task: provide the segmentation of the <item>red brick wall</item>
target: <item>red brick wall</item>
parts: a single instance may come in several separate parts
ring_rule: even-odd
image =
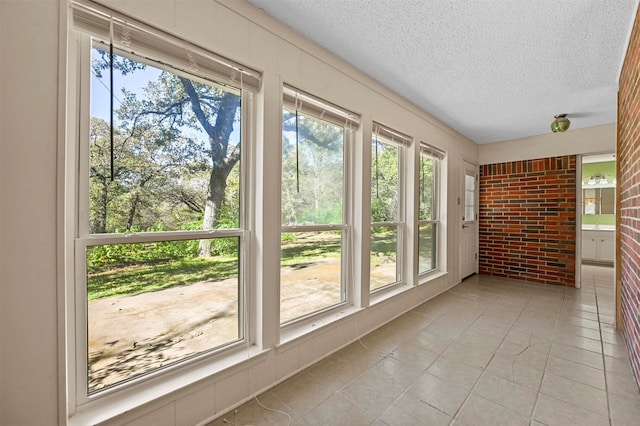
[[[542,283],[575,286],[576,202],[576,156],[565,156],[486,165],[480,166],[480,214],[479,267],[480,273]]]
[[[619,88],[617,163],[618,169],[618,201],[617,220],[619,231],[619,242],[618,251],[619,261],[617,277],[621,287],[622,326],[629,349],[632,367],[637,381],[640,385],[640,325],[639,320],[640,272],[640,73],[640,32],[638,15],[636,19],[620,77]]]

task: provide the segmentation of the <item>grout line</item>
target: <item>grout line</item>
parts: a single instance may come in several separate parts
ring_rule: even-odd
[[[525,311],[530,302],[533,294],[527,299],[527,304],[523,306],[519,315],[513,322],[509,329],[492,355],[476,381],[469,391],[465,399],[456,412],[452,418],[450,425],[454,424],[459,413],[467,403],[473,393],[479,382],[485,374],[488,366],[493,360],[496,354],[496,353],[506,340],[506,338],[514,327],[517,322],[521,317]],[[510,411],[514,411],[511,408],[503,406],[503,405],[495,401],[491,401],[501,406]],[[483,313],[487,311],[492,305],[489,305]],[[530,415],[530,423],[532,419],[533,410]],[[472,323],[468,328],[471,327]]]
[[[551,341],[548,354],[546,358],[542,376],[536,394],[536,399],[534,403],[530,418],[530,425],[534,420],[534,416],[537,409],[540,393],[541,395],[541,389],[547,373],[547,369],[553,348],[555,343],[555,339],[558,328],[559,321],[564,308],[567,294],[567,288],[565,285],[563,293],[562,303],[557,313],[553,332],[551,336]]]
[[[596,312],[598,320],[598,328],[600,336],[600,342],[604,376],[605,384],[605,390],[607,401],[608,418],[610,426],[613,424],[610,399],[607,369],[605,355],[604,344],[602,334],[602,328],[600,318],[600,308],[598,300],[598,291],[596,283],[595,276],[592,279],[593,283],[595,300],[596,304]]]

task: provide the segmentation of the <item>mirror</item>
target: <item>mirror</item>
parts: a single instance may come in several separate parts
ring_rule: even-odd
[[[615,188],[585,188],[583,191],[583,203],[582,210],[583,214],[588,215],[610,214],[614,214],[615,198]]]

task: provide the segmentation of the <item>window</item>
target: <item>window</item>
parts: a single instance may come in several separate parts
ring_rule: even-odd
[[[245,70],[147,26],[86,2],[73,3],[74,28],[79,31],[81,72],[79,118],[78,156],[80,165],[68,164],[72,170],[77,169],[76,228],[73,242],[76,255],[74,288],[77,309],[74,313],[76,333],[76,393],[79,404],[102,391],[152,375],[183,362],[239,344],[249,336],[245,316],[247,284],[243,281],[245,261],[247,173],[249,146],[244,130],[248,113],[243,106],[259,82],[259,74]]]
[[[418,274],[424,274],[437,269],[438,265],[439,212],[439,185],[440,162],[444,157],[443,153],[437,149],[429,145],[423,143],[420,148],[419,171],[419,213],[418,218],[419,222],[418,243]]]
[[[463,221],[473,221],[476,219],[475,206],[476,182],[476,176],[467,174],[468,172],[465,175],[465,197],[464,214]]]
[[[282,236],[280,298],[280,321],[284,324],[346,302],[347,298],[346,286],[349,232],[348,194],[349,190],[348,167],[351,136],[358,123],[357,116],[342,109],[289,86],[284,86],[281,204]]]
[[[402,250],[404,242],[404,201],[401,169],[404,156],[404,146],[409,143],[411,138],[374,122],[371,146],[371,241],[370,264],[370,290],[374,291],[398,283],[402,281]]]

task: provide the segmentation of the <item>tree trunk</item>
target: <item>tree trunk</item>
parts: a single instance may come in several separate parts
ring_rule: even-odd
[[[226,189],[228,172],[224,169],[220,168],[213,168],[210,178],[209,187],[205,207],[203,222],[203,230],[210,230],[214,229],[219,218],[222,204],[223,203]],[[202,257],[207,257],[211,256],[211,240],[204,239],[199,242],[198,255]]]
[[[106,233],[107,222],[108,206],[108,182],[104,179],[101,186],[101,203],[100,216],[97,221],[97,228],[96,233]]]
[[[190,100],[194,114],[209,138],[212,167],[207,196],[203,221],[203,230],[209,230],[214,229],[219,218],[222,204],[224,200],[228,174],[239,159],[239,144],[234,150],[229,150],[229,139],[233,129],[233,125],[236,113],[240,105],[240,97],[234,93],[226,92],[222,95],[219,107],[216,116],[215,124],[212,124],[202,107],[200,98],[191,81],[185,78],[179,77]],[[207,257],[211,255],[211,240],[201,240],[199,244],[198,255],[202,257]]]
[[[131,203],[131,204],[128,217],[127,226],[127,231],[130,231],[133,225],[133,224],[137,210],[137,207],[139,203],[140,199],[139,191],[138,193],[137,191]]]

